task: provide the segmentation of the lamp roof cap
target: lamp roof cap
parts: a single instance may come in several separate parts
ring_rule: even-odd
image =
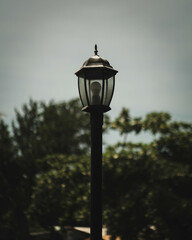
[[[88,75],[94,69],[105,74],[107,77],[115,75],[118,71],[115,70],[106,59],[102,58],[98,55],[97,44],[95,44],[95,49],[94,51],[95,55],[86,60],[83,64],[81,68],[78,72],[74,73],[78,76],[83,76],[87,75],[84,73],[88,73]]]
[[[91,66],[100,67],[108,67],[112,68],[112,67],[108,61],[107,59],[102,58],[98,55],[97,44],[95,44],[95,49],[94,51],[95,55],[91,57],[84,62],[82,67],[93,67]]]

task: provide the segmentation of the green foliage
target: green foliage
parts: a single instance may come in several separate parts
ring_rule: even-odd
[[[157,112],[153,112],[151,113],[146,115],[146,117],[143,123],[143,129],[145,130],[149,130],[155,135],[157,133],[162,133],[164,134],[169,132],[169,128],[168,123],[171,119],[171,118],[170,114],[162,112],[158,113]]]
[[[42,102],[36,102],[30,99],[29,104],[24,104],[22,108],[22,112],[16,111],[16,119],[13,123],[14,140],[18,151],[18,155],[20,159],[23,176],[25,176],[25,186],[24,186],[29,203],[31,199],[32,188],[35,183],[37,174],[43,170],[37,165],[37,160],[52,154],[87,154],[90,140],[89,137],[89,121],[84,114],[80,113],[80,105],[78,100],[73,100],[57,104],[53,102],[46,104]]]
[[[90,139],[89,120],[80,110],[80,105],[79,100],[73,100],[57,104],[53,102],[47,104],[30,100],[28,104],[24,104],[21,111],[16,110],[16,118],[12,125],[13,131],[13,137],[10,136],[6,125],[1,120],[0,125],[0,162],[1,168],[0,172],[1,188],[0,198],[2,209],[2,214],[0,220],[5,226],[9,226],[14,229],[15,234],[19,240],[26,239],[28,230],[27,225],[27,219],[33,222],[31,207],[34,203],[33,195],[39,183],[36,179],[43,174],[48,174],[48,170],[42,160],[48,156],[64,154],[67,155],[78,155],[80,159],[83,154],[86,155],[89,150]],[[36,222],[41,222],[40,215],[38,215],[40,219],[36,218]],[[53,204],[49,202],[48,204]]]
[[[191,170],[192,162],[192,125],[187,123],[177,122],[170,122],[170,115],[163,113],[153,113],[147,115],[142,124],[144,130],[149,130],[154,134],[158,133],[159,137],[150,144],[119,143],[108,148],[105,154],[104,174],[105,212],[105,222],[111,233],[115,236],[121,236],[122,239],[137,239],[139,238],[149,240],[174,239],[191,239],[192,229],[191,225],[192,219],[192,192],[191,188],[192,178]]]
[[[28,228],[27,224],[26,217],[23,213],[23,210],[26,206],[26,202],[25,193],[23,190],[22,185],[23,179],[21,170],[16,153],[15,147],[13,143],[13,140],[8,130],[8,126],[0,119],[0,202],[1,206],[0,211],[0,227],[8,227],[14,231],[15,235],[18,239],[28,239]]]
[[[87,152],[89,141],[89,121],[87,117],[79,111],[80,105],[78,100],[74,100],[57,104],[51,101],[48,105],[42,102],[39,103],[32,100],[30,100],[29,105],[25,104],[22,109],[24,111],[21,113],[16,109],[16,120],[13,124],[13,127],[15,140],[22,155],[31,157],[36,158],[43,157],[48,154],[82,154]]]
[[[89,153],[90,145],[89,116],[80,111],[81,107],[78,100],[74,100],[58,104],[51,102],[47,104],[30,100],[28,104],[24,104],[21,111],[16,110],[16,118],[13,124],[12,136],[9,132],[8,127],[1,119],[0,124],[0,222],[1,226],[7,226],[12,228],[18,240],[28,240],[28,230],[27,221],[31,227],[38,226],[52,230],[54,225],[89,225],[90,179],[90,158]],[[162,112],[154,112],[147,114],[144,118],[131,116],[128,109],[123,108],[118,117],[112,122],[106,115],[104,122],[104,131],[112,129],[117,131],[124,136],[124,141],[107,147],[103,157],[103,184],[104,206],[103,217],[110,234],[120,236],[122,240],[126,239],[157,240],[190,240],[192,233],[192,192],[191,188],[192,180],[192,124],[188,123],[171,121],[170,114]],[[131,143],[126,141],[128,134],[133,132],[137,134],[149,132],[156,136],[152,143]]]
[[[131,118],[129,111],[127,108],[123,108],[120,113],[118,117],[116,118],[114,122],[111,123],[111,128],[119,130],[119,131],[121,135],[126,134],[127,134],[133,131],[137,134],[142,130],[142,125],[141,118]]]
[[[43,138],[41,139],[47,154],[63,153],[64,154],[81,154],[86,153],[88,149],[89,139],[89,120],[80,110],[79,100],[73,100],[67,103],[62,103],[57,105],[51,104],[47,107],[44,103],[42,106],[43,108],[42,121],[40,125],[40,136]]]
[[[10,203],[12,206],[11,202],[12,198],[9,196],[12,196],[14,190],[17,185],[15,181],[15,165],[13,159],[14,161],[14,151],[13,146],[7,125],[1,120],[0,121],[0,161],[0,193],[1,191],[0,200],[1,204],[0,213],[0,222],[2,226],[3,222],[9,221],[8,217],[11,214],[7,209]]]
[[[32,197],[32,204],[31,209],[32,215],[36,216],[40,222],[43,227],[48,228],[55,225],[64,226],[69,225],[73,226],[78,225],[89,225],[89,211],[86,211],[89,209],[90,185],[90,173],[89,158],[81,156],[77,156],[73,155],[69,156],[59,155],[51,155],[41,160],[41,165],[46,165],[46,172],[42,172],[41,174],[38,174]]]
[[[147,149],[146,145],[140,144],[128,144],[129,148],[123,147],[123,150],[118,151],[120,143],[114,152],[108,151],[106,152],[104,170],[104,186],[105,200],[104,198],[105,206],[105,220],[110,232],[115,235],[127,239],[136,239],[138,234],[148,223],[146,217],[146,197],[148,194],[148,187],[147,187],[150,182],[151,166],[151,161],[147,161]]]

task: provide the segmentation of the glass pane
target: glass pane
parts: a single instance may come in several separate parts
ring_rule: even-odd
[[[113,95],[115,81],[115,77],[110,77],[112,78],[106,79],[106,83],[105,86],[106,84],[104,96],[103,105],[108,106],[109,106],[110,103]]]
[[[103,100],[102,105],[106,106],[106,102],[108,87],[108,80],[106,79],[104,79],[104,87],[103,96]]]
[[[91,92],[90,88],[91,82],[89,79],[86,79],[86,85],[87,95],[89,103],[90,106],[91,101],[90,98],[91,94],[90,90]]]
[[[91,105],[100,105],[102,100],[102,94],[103,84],[103,80],[99,79],[100,80],[91,80],[87,79],[86,82],[88,96],[90,104]]]
[[[83,106],[87,106],[88,104],[86,93],[85,86],[85,82],[84,78],[79,77],[78,80],[78,82],[79,92],[82,103]]]

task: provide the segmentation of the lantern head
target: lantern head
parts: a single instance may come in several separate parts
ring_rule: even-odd
[[[82,110],[85,111],[90,112],[95,109],[102,109],[104,113],[110,110],[109,106],[113,95],[115,83],[115,76],[118,71],[114,70],[107,60],[100,57],[97,53],[98,53],[97,49],[97,45],[95,45],[95,55],[90,58],[86,61],[84,63],[80,70],[75,73],[78,77],[78,86],[80,98],[83,106]]]

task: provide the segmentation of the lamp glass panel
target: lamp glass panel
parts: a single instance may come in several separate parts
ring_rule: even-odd
[[[80,77],[78,79],[78,83],[80,98],[82,102],[83,107],[84,106],[87,106],[88,104],[87,96],[86,94],[85,83],[85,79]]]
[[[104,94],[103,105],[105,106],[109,106],[113,95],[115,82],[115,78],[114,76],[110,78],[105,80],[105,89]]]
[[[92,105],[100,105],[102,104],[101,100],[102,102],[103,85],[103,80],[99,79],[86,79],[86,83],[87,93],[89,101],[89,104]]]

